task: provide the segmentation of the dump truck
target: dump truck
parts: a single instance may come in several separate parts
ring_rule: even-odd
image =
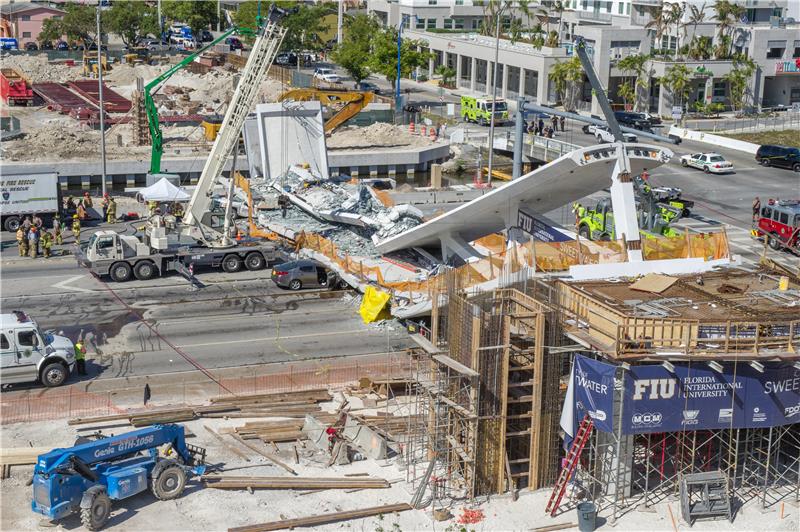
[[[27,215],[39,214],[43,219],[45,224],[49,226],[52,215],[59,212],[61,204],[61,194],[57,173],[43,173],[39,174],[9,175],[0,176],[0,222],[5,230],[15,232],[20,225],[23,218]]]
[[[470,96],[461,95],[461,116],[464,121],[478,123],[482,125],[489,125],[492,112],[492,97],[482,97],[478,98]],[[505,100],[501,98],[496,98],[494,106],[495,125],[509,121],[508,107]]]
[[[0,100],[8,105],[24,105],[29,106],[33,104],[33,93],[31,84],[29,80],[15,69],[9,68],[2,68],[0,71]]]

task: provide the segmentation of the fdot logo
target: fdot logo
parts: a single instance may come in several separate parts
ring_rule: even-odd
[[[659,426],[662,422],[663,417],[661,413],[634,413],[631,419],[633,426],[647,426],[652,427]]]

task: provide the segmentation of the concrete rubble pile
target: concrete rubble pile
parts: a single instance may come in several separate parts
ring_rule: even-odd
[[[49,62],[47,55],[9,54],[3,56],[2,64],[4,68],[13,68],[19,71],[33,83],[43,83],[47,82],[64,83],[84,78],[82,77],[82,66],[69,66],[65,63]],[[76,61],[75,65],[80,65],[80,61]]]
[[[325,221],[361,227],[375,245],[382,240],[414,227],[422,223],[423,213],[411,205],[387,207],[373,194],[371,187],[367,187],[323,179],[312,172],[298,166],[293,166],[281,179],[272,183],[272,188],[286,192],[293,203],[313,216]]]

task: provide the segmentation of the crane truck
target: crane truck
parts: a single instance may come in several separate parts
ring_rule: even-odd
[[[101,529],[108,519],[111,511],[111,501],[125,499],[149,489],[156,498],[163,501],[178,498],[183,492],[189,475],[203,475],[206,450],[186,443],[184,427],[176,424],[156,425],[112,437],[103,437],[67,448],[58,448],[39,456],[34,469],[32,510],[52,520],[59,520],[73,513],[79,512],[83,526],[92,531]]]
[[[78,262],[97,275],[108,275],[114,281],[121,282],[134,278],[145,280],[174,270],[190,278],[195,266],[221,267],[224,272],[235,272],[245,267],[251,270],[263,268],[267,263],[283,259],[283,252],[277,244],[250,239],[240,240],[234,238],[236,229],[232,222],[230,196],[224,212],[214,209],[213,189],[222,172],[229,155],[233,152],[235,162],[238,142],[246,117],[256,100],[261,82],[277,54],[286,31],[279,23],[285,12],[272,5],[266,23],[259,28],[255,41],[222,123],[221,127],[186,210],[186,215],[180,224],[171,216],[154,215],[147,221],[140,236],[122,234],[109,230],[97,231],[85,246],[75,252]],[[230,179],[229,194],[232,194],[234,179]]]

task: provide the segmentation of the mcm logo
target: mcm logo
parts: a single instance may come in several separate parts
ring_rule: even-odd
[[[7,201],[10,197],[10,192],[8,191],[3,191],[2,194],[2,198]]]
[[[646,394],[648,399],[652,400],[663,399],[669,399],[675,396],[676,383],[676,379],[665,378],[660,379],[643,379],[634,381],[634,393],[633,400],[640,400],[644,399]]]

